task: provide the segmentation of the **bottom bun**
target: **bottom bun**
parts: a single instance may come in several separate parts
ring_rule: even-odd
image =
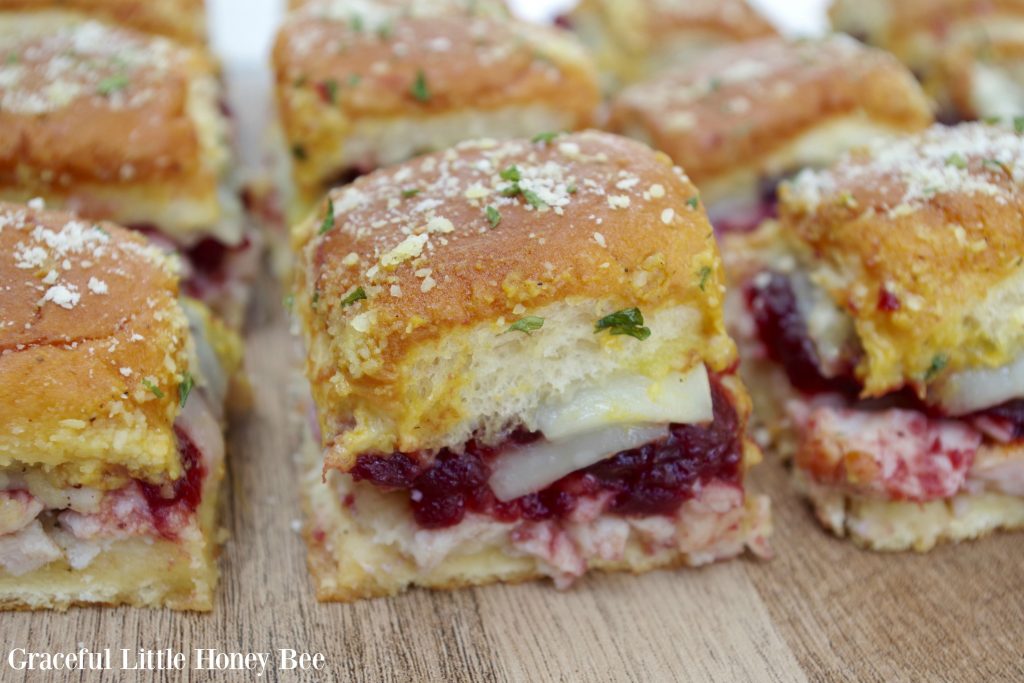
[[[909,501],[888,501],[852,495],[811,482],[798,470],[793,473],[797,488],[808,498],[818,519],[824,527],[841,537],[848,537],[859,546],[876,551],[908,551],[926,552],[942,542],[956,542],[978,538],[998,530],[1024,529],[1024,498],[995,492],[961,493],[951,498],[920,503]]]

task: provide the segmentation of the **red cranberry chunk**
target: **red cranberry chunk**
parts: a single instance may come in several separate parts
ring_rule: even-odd
[[[816,349],[808,334],[806,322],[798,307],[796,297],[789,277],[776,272],[767,272],[764,276],[754,279],[758,284],[751,283],[746,290],[748,307],[754,317],[758,335],[770,358],[781,365],[785,370],[792,385],[799,390],[808,393],[835,391],[846,394],[857,394],[857,388],[850,378],[827,378],[820,372],[820,360]]]
[[[713,421],[703,424],[672,424],[668,437],[632,450],[622,452],[585,470],[585,474],[596,478],[604,488],[616,491],[610,507],[611,511],[626,515],[672,514],[686,499],[692,497],[694,488],[698,483],[714,479],[737,480],[742,453],[741,437],[736,412],[721,388],[716,385],[713,394]]]
[[[202,486],[206,471],[199,449],[183,429],[174,427],[183,469],[183,475],[168,487],[144,482],[140,482],[142,492],[146,500],[157,530],[165,537],[174,537],[175,519],[180,512],[193,512],[198,506],[202,497]]]

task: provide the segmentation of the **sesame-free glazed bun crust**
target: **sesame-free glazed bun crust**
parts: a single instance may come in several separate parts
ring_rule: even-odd
[[[622,31],[622,36],[635,39],[638,47],[640,37],[657,39],[681,31],[709,31],[736,41],[742,41],[776,34],[773,26],[745,0],[583,0],[573,12],[597,12],[602,14],[610,25]]]
[[[855,151],[827,171],[806,172],[781,189],[780,215],[782,231],[809,264],[811,276],[853,320],[865,355],[858,370],[866,395],[882,395],[908,383],[922,390],[931,368],[1001,367],[1017,356],[1024,347],[1021,305],[1024,264],[1024,137],[1010,130],[978,124],[964,124],[955,128],[935,127],[921,134]],[[892,304],[879,305],[884,292]]]
[[[965,20],[997,21],[1012,17],[1024,17],[1024,0],[987,0],[982,3],[972,0],[834,0],[828,12],[836,30],[851,31],[861,34],[871,42],[889,48],[897,48],[899,55],[903,50],[914,33],[934,30],[937,35],[942,35],[941,27],[947,29],[952,25]]]
[[[429,447],[463,438],[466,416],[499,404],[496,396],[482,397],[489,382],[472,369],[491,358],[512,371],[534,352],[533,362],[555,362],[554,369],[591,364],[590,375],[634,370],[656,376],[704,361],[710,372],[725,372],[735,362],[735,349],[724,332],[721,309],[723,277],[713,235],[692,183],[665,157],[634,141],[591,130],[546,141],[475,142],[373,173],[331,193],[315,213],[292,231],[299,257],[295,300],[311,350],[307,367],[330,464],[347,467],[356,453],[371,449],[386,452]],[[609,313],[634,306],[641,308],[654,333],[646,341],[592,332],[595,321]],[[501,335],[510,323],[533,313],[549,321],[542,333]],[[502,196],[511,182],[499,174],[514,165],[521,177],[520,186],[544,205],[533,209],[525,195]],[[539,345],[571,337],[577,352],[556,363],[565,350],[542,352]],[[454,384],[441,392],[427,375],[448,367],[463,367],[461,373],[444,370]],[[462,383],[479,386],[472,405],[458,403]],[[532,379],[520,378],[512,394],[533,395]],[[368,298],[342,305],[361,286]],[[335,220],[324,220],[329,205]]]
[[[670,65],[687,63],[720,46],[776,35],[775,28],[745,0],[583,0],[569,14],[570,23],[590,50],[607,80],[606,86],[613,90],[622,84],[640,80]]]
[[[0,0],[0,11],[15,10],[49,10],[56,9],[79,13],[148,33],[163,35],[184,43],[204,43],[206,39],[204,0],[59,0]]]
[[[169,40],[60,13],[0,13],[0,110],[0,199],[22,202],[37,196],[86,216],[114,220],[123,224],[150,224],[182,242],[191,242],[196,231],[208,234],[227,212],[230,202],[218,193],[229,157],[226,124],[218,108],[219,89],[212,63],[204,51],[178,45]],[[237,243],[237,225],[232,236],[220,235],[224,242]]]
[[[764,39],[722,48],[692,65],[675,68],[624,90],[613,100],[610,129],[645,140],[680,163],[698,185],[742,167],[758,167],[760,160],[813,130],[852,115],[860,123],[895,132],[912,132],[926,127],[932,119],[928,100],[908,70],[891,55],[862,45],[845,36],[832,36],[819,40]]]
[[[366,163],[345,147],[351,136],[366,135],[366,127],[400,121],[406,125],[392,135],[400,139],[416,129],[417,122],[462,114],[470,118],[514,109],[539,108],[549,116],[557,116],[560,128],[575,129],[587,126],[600,99],[595,74],[585,51],[569,33],[553,28],[426,7],[410,11],[387,3],[364,15],[323,15],[299,11],[280,29],[274,51],[276,89],[283,128],[292,150],[295,177],[301,191],[319,190],[347,164]],[[407,159],[381,158],[381,149],[371,149],[370,165]],[[463,127],[481,126],[481,122],[465,122]]]
[[[177,281],[173,261],[136,235],[114,225],[79,220],[68,214],[0,203],[0,406],[0,467],[24,464],[53,468],[59,480],[92,485],[114,485],[126,475],[158,481],[179,476],[180,464],[172,428],[178,409],[178,382],[187,365],[187,322],[177,300]]]
[[[1,66],[0,95],[0,178],[5,186],[26,175],[46,174],[61,178],[63,186],[79,180],[112,181],[147,178],[170,180],[199,165],[200,141],[187,108],[189,80],[197,73],[208,72],[211,65],[200,52],[175,47],[172,43],[91,22],[69,22],[54,26],[34,15],[16,17],[0,14],[0,51],[15,55]],[[74,49],[80,53],[79,61],[69,64],[66,54]]]

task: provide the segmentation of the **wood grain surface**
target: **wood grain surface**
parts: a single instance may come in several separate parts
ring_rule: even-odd
[[[134,681],[138,680],[569,681],[1005,681],[1024,679],[1024,534],[1008,534],[958,546],[945,546],[927,555],[866,553],[820,532],[804,505],[790,492],[784,470],[769,460],[755,472],[756,485],[774,498],[776,558],[769,562],[744,559],[697,570],[589,577],[568,592],[558,592],[547,582],[440,593],[417,590],[398,597],[348,605],[316,603],[306,571],[304,545],[292,526],[299,516],[286,391],[290,342],[277,291],[266,282],[256,298],[262,303],[248,335],[248,367],[255,389],[255,410],[231,430],[230,490],[223,520],[230,532],[221,560],[223,574],[215,612],[205,615],[126,609],[77,609],[64,613],[0,613],[4,661],[0,661],[0,681],[71,680]],[[168,671],[149,674],[114,669],[101,675],[22,673],[6,665],[7,650],[18,647],[55,652],[82,647],[210,649],[249,652],[290,648],[325,654],[327,667],[319,673],[270,670],[259,680],[253,672]]]

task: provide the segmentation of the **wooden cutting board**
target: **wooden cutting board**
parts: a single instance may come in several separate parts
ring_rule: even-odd
[[[194,647],[249,652],[286,648],[323,654],[327,662],[321,673],[269,670],[258,680],[254,672],[167,671],[149,674],[114,669],[103,674],[104,681],[166,680],[569,681],[821,681],[1024,681],[1024,534],[1002,535],[921,555],[868,553],[823,534],[788,486],[784,469],[770,460],[755,471],[756,486],[773,494],[776,558],[769,562],[744,559],[695,570],[590,577],[568,592],[557,592],[548,582],[437,593],[417,590],[399,597],[345,605],[316,603],[305,571],[305,547],[293,527],[299,516],[287,410],[288,326],[276,308],[280,295],[268,284],[258,297],[266,307],[248,335],[248,367],[255,390],[254,413],[233,428],[229,495],[225,524],[231,532],[221,559],[223,575],[215,612],[205,615],[126,609],[78,609],[65,613],[0,613],[3,648],[0,681],[95,680],[87,674],[22,674],[7,667],[7,651],[17,647],[54,652],[88,648],[170,648],[186,652],[195,663]]]

